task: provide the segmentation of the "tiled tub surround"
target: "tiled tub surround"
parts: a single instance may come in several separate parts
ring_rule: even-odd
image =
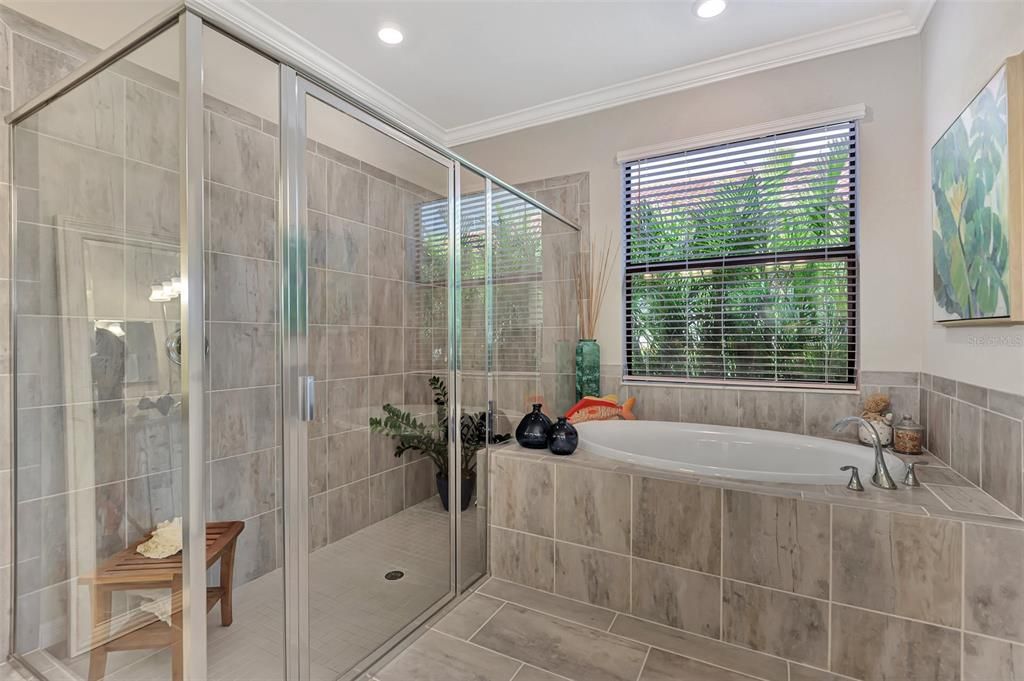
[[[1024,654],[1024,521],[989,500],[997,515],[984,515],[975,501],[985,494],[937,460],[924,454],[922,479],[941,483],[891,492],[870,488],[860,494],[841,486],[811,487],[748,483],[670,474],[621,465],[582,451],[563,460],[510,445],[491,453],[491,572],[494,577],[612,611],[613,620],[599,627],[693,659],[767,681],[812,679],[993,681],[1012,678]],[[953,510],[943,499],[971,498],[970,513]]]
[[[1018,514],[1024,513],[1024,396],[992,390],[930,374],[922,374],[920,388],[921,417],[926,429],[927,448],[936,456]]]

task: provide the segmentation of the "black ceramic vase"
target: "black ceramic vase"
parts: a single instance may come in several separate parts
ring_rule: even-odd
[[[548,447],[553,454],[560,455],[570,455],[575,451],[578,445],[578,433],[574,426],[567,421],[565,417],[559,417],[554,425],[550,428],[547,441]]]
[[[532,412],[525,415],[516,428],[515,435],[517,442],[525,448],[544,449],[548,447],[548,432],[552,425],[550,419],[541,412],[542,404],[533,404]]]

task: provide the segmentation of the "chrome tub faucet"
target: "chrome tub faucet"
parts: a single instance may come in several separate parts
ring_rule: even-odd
[[[892,478],[885,462],[883,450],[880,439],[874,426],[868,421],[858,416],[850,416],[839,420],[832,427],[833,432],[839,432],[849,425],[854,424],[865,427],[871,438],[875,453],[874,472],[871,478],[871,483],[877,487],[888,490],[894,490],[898,489]]]

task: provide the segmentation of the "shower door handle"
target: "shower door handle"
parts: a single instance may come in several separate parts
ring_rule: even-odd
[[[311,375],[300,377],[300,404],[301,420],[304,422],[312,422],[315,418],[316,404],[315,377]]]

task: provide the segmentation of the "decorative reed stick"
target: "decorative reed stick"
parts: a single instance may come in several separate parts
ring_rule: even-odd
[[[580,253],[574,268],[574,275],[579,335],[583,339],[595,339],[598,319],[605,294],[614,269],[619,251],[619,245],[614,233],[610,233],[592,249]]]

